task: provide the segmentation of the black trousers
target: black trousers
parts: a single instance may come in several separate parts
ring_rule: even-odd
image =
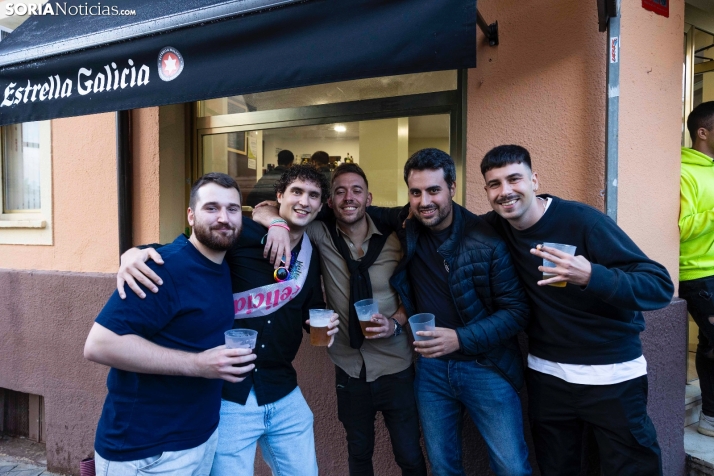
[[[689,312],[699,328],[697,352],[695,358],[695,366],[699,377],[702,396],[702,412],[709,417],[714,417],[714,277],[707,277],[694,280],[680,282],[679,296],[687,301],[687,307]]]
[[[402,469],[402,475],[426,476],[426,466],[420,443],[420,428],[414,393],[414,366],[400,372],[383,376],[372,382],[366,382],[364,365],[359,378],[351,378],[340,368],[336,366],[336,387],[339,419],[345,428],[347,435],[350,476],[373,476],[372,456],[374,451],[375,437],[374,425],[377,411],[381,412],[388,430],[396,463]]]
[[[654,476],[662,474],[660,449],[656,437],[656,431],[646,411],[647,397],[647,376],[611,385],[590,385],[572,384],[553,376],[528,369],[527,378],[529,402],[529,412],[537,461],[543,476],[580,475],[583,425],[588,423],[592,428],[598,445],[602,474],[606,476]]]

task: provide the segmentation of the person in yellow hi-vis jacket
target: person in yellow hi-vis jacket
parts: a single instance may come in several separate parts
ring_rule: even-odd
[[[686,300],[689,312],[699,327],[699,340],[696,356],[696,368],[699,376],[702,395],[702,409],[698,429],[699,433],[714,437],[714,100],[700,104],[692,111],[687,121],[687,125],[692,141],[692,148],[681,148],[681,203],[679,223],[680,233],[680,297]]]

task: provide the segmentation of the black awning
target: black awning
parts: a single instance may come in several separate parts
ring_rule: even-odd
[[[108,15],[73,15],[56,10],[58,5],[106,6],[104,2],[71,1],[45,4],[58,15],[33,15],[0,44],[0,125],[176,103],[361,78],[474,67],[476,62],[476,0],[191,0],[178,2],[174,0],[117,0],[118,9],[135,10],[136,16]]]

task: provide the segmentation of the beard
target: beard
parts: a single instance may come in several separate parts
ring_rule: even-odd
[[[217,224],[210,227],[202,223],[196,222],[193,229],[198,241],[210,249],[217,251],[226,251],[231,248],[238,240],[241,231],[241,227],[235,227],[229,224]],[[231,234],[225,235],[219,232],[225,230],[231,230]]]
[[[420,213],[414,213],[414,217],[423,225],[428,228],[432,228],[436,227],[440,224],[450,215],[452,208],[451,202],[449,202],[447,206],[441,207],[434,205],[427,207],[419,207],[417,211],[436,209],[436,216],[426,219],[422,217]]]

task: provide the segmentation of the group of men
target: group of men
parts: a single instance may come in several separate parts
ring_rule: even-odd
[[[478,217],[454,202],[456,175],[453,159],[438,149],[422,149],[409,158],[403,170],[410,204],[392,209],[371,207],[367,176],[356,164],[343,164],[332,173],[331,184],[315,167],[296,165],[285,169],[275,185],[277,202],[255,209],[253,220],[240,218],[240,192],[234,180],[222,174],[207,174],[193,185],[188,213],[192,234],[164,247],[129,250],[123,257],[116,291],[92,328],[85,350],[87,358],[111,366],[106,400],[95,441],[98,474],[180,474],[252,475],[257,444],[274,474],[317,475],[311,412],[300,391],[292,364],[308,322],[308,309],[324,307],[320,273],[328,308],[334,310],[328,354],[334,363],[338,416],[346,432],[350,475],[372,475],[376,412],[382,412],[396,462],[405,476],[428,474],[419,439],[423,435],[432,475],[463,475],[461,434],[462,412],[467,411],[487,445],[492,470],[499,475],[531,475],[519,395],[527,388],[535,456],[542,475],[579,474],[583,427],[593,428],[604,475],[661,475],[661,457],[654,428],[646,412],[647,376],[639,335],[644,328],[643,311],[666,307],[675,289],[665,268],[647,257],[611,219],[589,206],[538,193],[539,181],[526,148],[504,144],[489,151],[480,164],[492,212]],[[258,330],[258,341],[252,352],[219,346],[230,326]],[[403,330],[410,315],[434,313],[437,326],[412,344]],[[380,302],[367,338],[363,336],[352,304],[368,297]],[[517,337],[526,330],[530,346],[526,372]],[[574,245],[573,256],[543,243]],[[274,278],[276,265],[288,272],[287,282]],[[124,296],[124,281],[138,294]],[[317,216],[325,200],[330,210]],[[145,294],[136,281],[153,291]]]

